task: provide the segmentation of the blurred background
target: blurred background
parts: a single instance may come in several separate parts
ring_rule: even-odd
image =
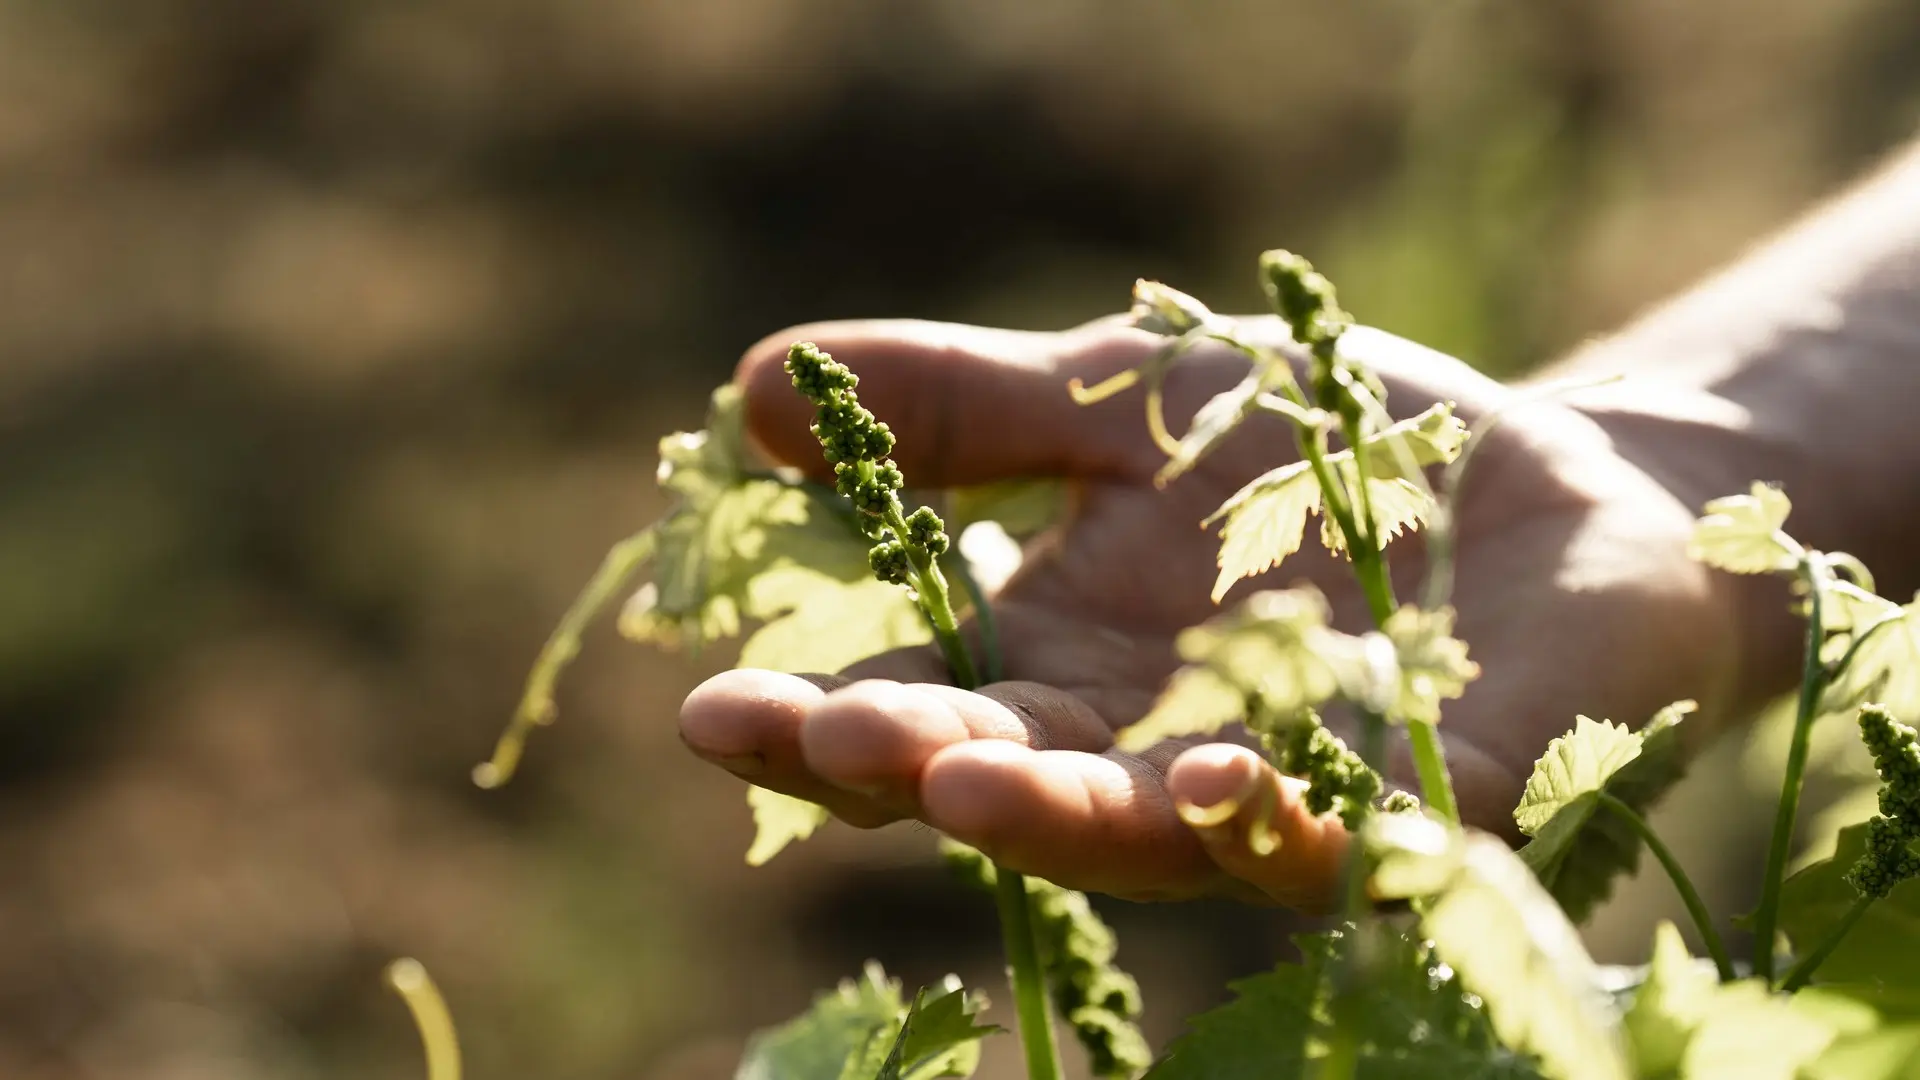
[[[655,514],[653,441],[700,420],[704,395],[751,341],[801,319],[902,315],[1054,329],[1121,308],[1135,276],[1161,277],[1227,311],[1255,308],[1254,254],[1284,244],[1320,262],[1361,318],[1515,375],[1697,277],[1860,171],[1920,124],[1920,22],[1909,0],[1484,0],[1188,0],[547,0],[140,0],[0,0],[0,867],[0,1075],[16,1080],[421,1077],[410,1021],[378,976],[393,955],[419,956],[448,991],[475,1078],[727,1077],[746,1031],[799,1011],[812,990],[876,956],[912,980],[995,973],[989,906],[947,887],[924,830],[828,831],[759,872],[740,862],[750,829],[738,784],[684,754],[672,727],[678,698],[727,659],[658,657],[598,630],[520,778],[493,794],[469,784],[550,625],[609,544]],[[1282,947],[1277,919],[1225,905],[1106,906],[1147,989],[1156,1041]],[[1701,862],[1742,872],[1710,892],[1732,910],[1752,863],[1754,827],[1732,824],[1765,740],[1720,749],[1662,815]],[[1674,908],[1656,876],[1591,932],[1603,959],[1641,960],[1649,919]]]

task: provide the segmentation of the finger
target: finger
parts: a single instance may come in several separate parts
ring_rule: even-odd
[[[869,798],[825,782],[808,771],[800,747],[800,731],[806,716],[845,680],[830,676],[802,677],[761,670],[741,669],[722,673],[701,684],[684,701],[680,715],[680,738],[696,755],[753,784],[818,803],[844,821],[861,828],[877,827],[898,819],[902,815],[888,811]]]
[[[1036,750],[1011,741],[978,740],[948,747],[928,761],[921,782],[922,819],[1012,869],[1039,874],[1066,887],[1103,892],[1135,900],[1176,899],[1227,892],[1250,900],[1256,895],[1251,887],[1239,887],[1216,867],[1200,842],[1178,817],[1162,782],[1168,755]]]
[[[1325,913],[1337,906],[1342,865],[1349,837],[1334,815],[1313,815],[1304,804],[1305,782],[1280,774],[1258,755],[1245,747],[1218,743],[1193,747],[1176,759],[1167,776],[1167,789],[1177,811],[1221,870],[1255,887],[1273,902],[1309,913]]]
[[[1039,684],[1002,682],[973,693],[938,684],[908,684],[868,679],[833,691],[812,708],[800,727],[799,741],[806,768],[817,778],[842,789],[863,795],[903,816],[919,813],[921,774],[934,755],[951,746],[975,740],[1000,740],[1027,747],[1099,751],[1112,744],[1106,722],[1072,695]]]
[[[1066,387],[1073,377],[1092,383],[1143,362],[1160,343],[1154,337],[1113,323],[1062,333],[1011,331],[923,321],[892,320],[810,324],[781,332],[754,345],[742,359],[735,378],[745,391],[748,432],[775,458],[823,477],[829,473],[809,429],[813,409],[794,389],[783,365],[791,343],[810,340],[858,374],[860,402],[891,427],[898,440],[893,456],[913,484],[940,488],[1025,476],[1138,477],[1150,473],[1160,460],[1142,426],[1139,399],[1124,397],[1089,406],[1076,405]]]

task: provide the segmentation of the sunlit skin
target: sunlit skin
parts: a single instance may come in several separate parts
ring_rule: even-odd
[[[834,677],[732,671],[705,682],[683,704],[680,732],[693,752],[751,782],[819,802],[858,827],[914,817],[982,849],[1002,864],[1074,887],[1136,898],[1223,896],[1319,911],[1329,908],[1346,839],[1336,820],[1306,813],[1297,782],[1279,776],[1239,740],[1162,745],[1137,756],[1112,749],[1112,732],[1141,717],[1174,664],[1173,635],[1217,611],[1208,598],[1218,540],[1197,523],[1244,481],[1291,458],[1291,438],[1278,420],[1249,425],[1191,474],[1158,491],[1151,477],[1165,458],[1148,436],[1137,391],[1087,408],[1070,401],[1068,380],[1092,382],[1141,362],[1156,340],[1115,318],[1061,333],[1013,332],[918,322],[854,322],[797,327],[766,338],[740,362],[751,434],[772,458],[825,475],[804,403],[780,366],[789,342],[812,339],[860,374],[860,399],[900,436],[895,455],[911,485],[938,487],[1034,476],[1067,476],[1077,489],[1070,517],[995,599],[1009,680],[968,694],[943,685],[944,666],[931,648],[882,656]],[[1484,672],[1440,724],[1466,822],[1516,840],[1510,815],[1535,757],[1581,713],[1637,725],[1673,699],[1698,699],[1691,743],[1795,683],[1799,630],[1779,582],[1711,574],[1685,557],[1685,541],[1701,504],[1761,479],[1783,483],[1794,500],[1794,534],[1815,547],[1860,554],[1894,597],[1920,583],[1920,427],[1910,420],[1920,389],[1920,153],[1909,149],[1856,189],[1701,286],[1549,374],[1628,378],[1512,409],[1475,461],[1458,507],[1457,631]],[[1520,396],[1460,362],[1376,330],[1352,329],[1340,348],[1381,375],[1398,418],[1448,399],[1469,422]],[[1275,573],[1241,585],[1226,602],[1252,589],[1310,580],[1328,595],[1342,629],[1363,630],[1366,614],[1347,568],[1310,544]],[[1245,369],[1223,346],[1198,351],[1170,379],[1168,412],[1175,426]],[[1388,548],[1401,597],[1411,597],[1426,569],[1417,537]],[[1245,843],[1250,812],[1268,806],[1280,844],[1261,858]],[[1394,735],[1389,781],[1415,788],[1405,737]],[[1215,825],[1189,826],[1210,808],[1233,799],[1250,809]],[[1281,337],[1273,320],[1253,320],[1248,335]]]

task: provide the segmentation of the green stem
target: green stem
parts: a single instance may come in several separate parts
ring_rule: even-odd
[[[1815,949],[1795,963],[1786,975],[1781,985],[1781,991],[1791,993],[1803,987],[1822,963],[1829,957],[1878,897],[1863,895],[1858,897],[1841,919]]]
[[[908,555],[914,570],[914,585],[919,597],[919,604],[928,616],[938,644],[947,662],[956,685],[963,689],[972,689],[980,685],[971,654],[960,635],[947,584],[935,557],[923,549],[908,545]],[[904,544],[910,534],[903,512],[896,506],[884,519],[899,540]]]
[[[1450,824],[1459,825],[1461,821],[1458,806],[1445,756],[1444,745],[1436,724],[1421,720],[1410,720],[1408,725],[1413,761],[1425,804]]]
[[[1715,964],[1722,982],[1732,982],[1736,976],[1729,954],[1714,925],[1708,910],[1686,872],[1671,850],[1635,809],[1606,791],[1598,791],[1597,801],[1637,833],[1665,870],[1693,920]]]
[[[1755,974],[1771,983],[1774,972],[1775,936],[1780,900],[1808,756],[1810,731],[1828,675],[1820,656],[1824,642],[1823,599],[1828,571],[1819,553],[1809,552],[1802,559],[1799,572],[1809,588],[1810,604],[1802,680],[1783,782],[1762,885],[1762,896],[1753,922]]]
[[[1009,979],[1015,995],[1020,1036],[1027,1062],[1028,1080],[1060,1080],[1061,1072],[1045,985],[1045,972],[1039,954],[1031,907],[1023,876],[996,864],[996,901],[1008,963]],[[957,687],[970,690],[981,685],[970,652],[960,635],[947,584],[935,557],[930,552],[907,545],[920,606],[927,615]],[[902,511],[896,508],[886,516],[886,524],[904,544],[910,534]],[[984,611],[985,605],[975,588],[976,607]],[[998,666],[997,657],[988,656],[990,670]]]
[[[1045,984],[1044,971],[1037,948],[1030,901],[1023,876],[996,865],[996,900],[1014,995],[1020,1035],[1025,1055],[1029,1080],[1059,1080],[1062,1074],[1052,1030],[1052,1017]]]
[[[1408,727],[1413,759],[1423,801],[1447,821],[1457,826],[1460,822],[1459,812],[1437,725],[1421,721],[1410,721]],[[1377,540],[1371,537],[1363,544],[1357,544],[1349,532],[1349,550],[1352,554],[1354,571],[1367,598],[1370,612],[1377,628],[1383,625],[1396,608],[1386,557]],[[1357,421],[1345,423],[1346,436],[1354,451],[1356,474],[1360,481],[1362,502],[1369,522],[1372,518],[1366,483],[1369,471]]]
[[[967,595],[974,614],[974,621],[979,630],[983,655],[984,683],[989,684],[1000,682],[1004,677],[1004,662],[999,643],[996,617],[965,556],[955,551],[953,563],[954,575]]]
[[[1340,963],[1332,989],[1327,1053],[1318,1072],[1319,1080],[1350,1080],[1357,1075],[1359,1053],[1358,1022],[1352,1011],[1352,991],[1359,981],[1357,967],[1360,950],[1356,945],[1347,950]],[[1364,847],[1357,836],[1349,846],[1343,869],[1344,915],[1349,934],[1358,935],[1361,920],[1371,907],[1366,890],[1367,877]],[[1379,714],[1368,710],[1361,712],[1360,756],[1369,767],[1379,772],[1385,744],[1385,719]]]

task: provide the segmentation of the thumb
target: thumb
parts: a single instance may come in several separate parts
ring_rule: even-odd
[[[1064,332],[1012,331],[909,319],[808,324],[764,338],[744,355],[735,378],[744,390],[748,432],[775,459],[821,477],[831,475],[809,430],[813,407],[794,389],[783,365],[791,343],[810,340],[855,371],[860,402],[893,430],[897,440],[893,456],[913,486],[946,487],[1045,475],[1131,480],[1149,476],[1162,458],[1146,434],[1139,395],[1125,395],[1087,407],[1074,403],[1067,386],[1075,377],[1089,384],[1146,361],[1162,340],[1112,320]]]

